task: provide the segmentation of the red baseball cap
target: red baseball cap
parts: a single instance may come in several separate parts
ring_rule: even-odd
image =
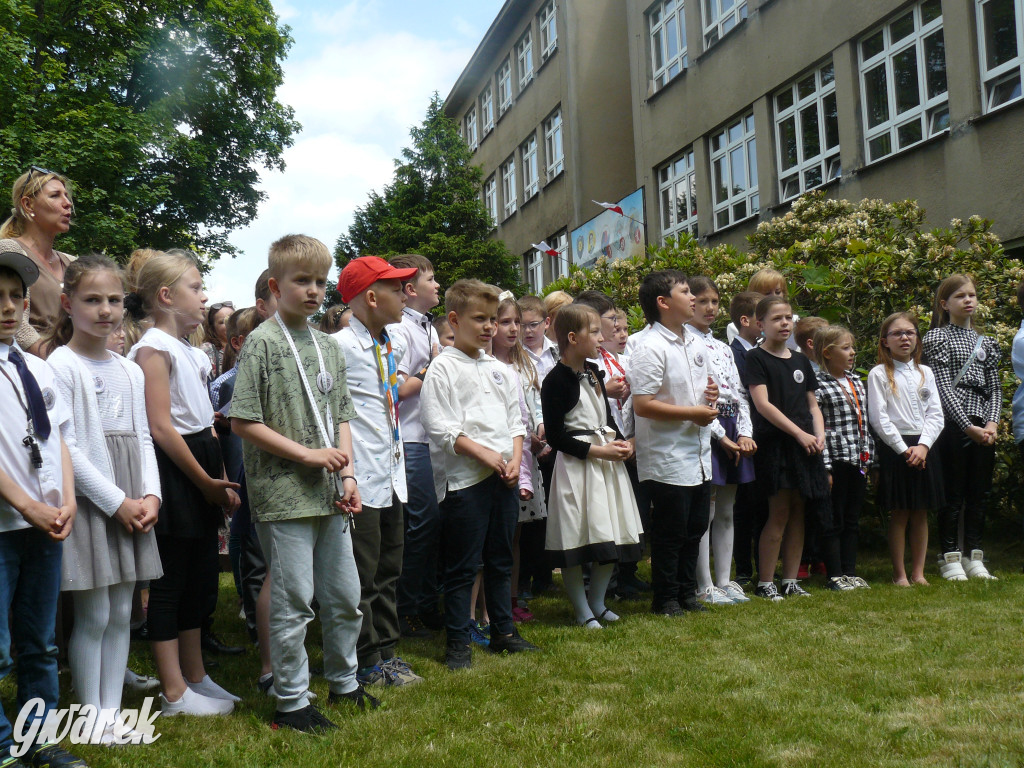
[[[407,280],[416,274],[417,268],[394,268],[385,260],[376,256],[364,256],[352,260],[345,266],[340,275],[338,283],[338,289],[344,303],[348,303],[378,280],[387,279]]]

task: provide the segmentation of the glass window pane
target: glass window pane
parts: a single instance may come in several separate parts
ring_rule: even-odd
[[[946,66],[944,51],[944,37],[943,30],[941,29],[924,40],[924,57],[926,72],[928,98],[932,98],[947,91]]]
[[[716,216],[716,227],[721,228],[729,225],[729,210],[727,209],[718,212]]]
[[[869,150],[870,160],[876,160],[891,153],[891,138],[889,132],[873,139],[869,143]]]
[[[927,0],[921,4],[922,24],[926,25],[941,16],[941,0]]]
[[[742,146],[734,149],[730,152],[730,168],[732,175],[732,193],[735,194],[741,193],[747,189],[747,178],[745,164],[745,154]]]
[[[736,0],[721,0],[721,11],[723,15],[728,11],[733,8]]]
[[[1014,4],[1014,0],[991,0],[984,7],[984,16],[983,20],[985,45],[986,63],[988,69],[992,69],[1007,61],[1014,59],[1018,54]]]
[[[837,157],[828,161],[828,168],[827,179],[830,180],[841,177],[842,171],[841,160]]]
[[[993,108],[1014,99],[1021,97],[1022,93],[1021,80],[1020,74],[1016,73],[1009,78],[1000,81],[992,88],[990,108]]]
[[[754,121],[753,114],[749,114],[744,120],[745,129],[747,133],[753,133],[754,129]]]
[[[736,123],[728,128],[728,139],[729,143],[733,143],[741,138],[743,133],[742,125],[742,121]]]
[[[814,94],[816,90],[816,84],[815,75],[812,74],[800,80],[797,87],[798,89],[798,96],[801,100]]]
[[[884,47],[884,42],[883,31],[880,30],[864,40],[861,45],[862,53],[862,57],[865,62],[882,51]]]
[[[787,88],[787,89],[776,96],[776,110],[779,112],[783,112],[793,106],[793,94],[792,89]]]
[[[896,43],[914,32],[915,27],[914,22],[913,12],[911,11],[891,23],[889,27],[891,39],[891,43]]]
[[[677,37],[677,31],[674,23],[669,23],[666,28],[667,53],[666,58],[670,60],[676,57],[679,52],[679,41]]]
[[[747,156],[750,181],[749,189],[757,188],[758,182],[756,150],[756,143],[750,140],[747,144]]]
[[[733,205],[733,211],[734,221],[739,221],[747,217],[747,208],[746,201],[742,201]]]
[[[839,146],[838,116],[837,111],[837,102],[836,95],[833,93],[824,97],[822,104],[824,113],[823,117],[825,126],[825,142],[826,148],[831,148]]]
[[[920,91],[918,79],[918,72],[917,51],[916,47],[911,47],[895,55],[892,60],[895,98],[896,102],[896,113],[900,114],[907,110],[920,105]]]
[[[834,67],[832,63],[830,63],[824,67],[820,71],[821,82],[823,86],[834,81]]]
[[[675,185],[675,191],[676,195],[675,202],[674,222],[677,223],[683,221],[687,218],[687,212],[688,208],[687,201],[687,191],[685,182],[681,182]]]
[[[822,181],[822,174],[820,166],[815,166],[804,173],[804,189],[811,189],[821,185]]]
[[[799,180],[797,176],[793,176],[786,179],[782,180],[782,195],[783,199],[788,199],[799,194],[800,190],[799,185]]]
[[[713,153],[719,151],[722,143],[724,139],[724,134],[717,134],[712,137],[711,145]]]
[[[922,139],[922,130],[920,117],[911,122],[898,127],[897,131],[898,137],[898,144],[901,149],[918,142]]]
[[[873,127],[889,120],[889,112],[887,92],[887,79],[884,65],[880,65],[865,73],[864,80],[865,96],[867,107],[868,126]]]
[[[795,118],[790,116],[780,123],[779,128],[780,145],[779,150],[782,170],[785,171],[795,166],[798,162],[797,141],[796,137]]]
[[[671,198],[670,190],[664,189],[661,193],[661,220],[662,228],[666,229],[672,226],[674,222],[672,216],[673,208]]]
[[[930,125],[929,129],[930,135],[946,130],[949,126],[949,112],[948,107],[944,106],[933,111],[930,116]]]
[[[656,71],[660,71],[664,66],[664,62],[665,62],[663,50],[662,30],[658,30],[654,35],[652,39],[652,50],[654,58],[654,66]]]
[[[727,176],[726,169],[726,162],[725,158],[719,158],[713,162],[713,170],[715,190],[715,202],[718,203],[725,201],[729,196],[726,180]]]
[[[815,103],[801,111],[801,123],[803,156],[805,160],[812,158],[820,154],[820,134],[818,108]]]
[[[750,199],[751,215],[755,214],[759,212],[759,194],[753,194]]]

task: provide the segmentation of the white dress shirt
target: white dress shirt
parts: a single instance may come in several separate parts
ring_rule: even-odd
[[[548,373],[553,369],[559,358],[558,346],[544,335],[540,353],[535,353],[524,345],[524,348],[536,368],[538,377],[538,383],[542,384]]]
[[[930,368],[924,365],[918,366],[894,360],[894,377],[897,388],[896,394],[892,392],[884,365],[877,365],[869,373],[867,381],[869,422],[878,437],[896,453],[902,455],[908,448],[902,435],[920,435],[919,444],[931,448],[944,427],[944,415],[934,376]]]
[[[494,471],[469,457],[455,454],[455,441],[462,435],[481,445],[497,452],[507,461],[513,457],[513,438],[526,436],[519,404],[518,388],[504,365],[481,351],[475,359],[454,347],[447,347],[435,358],[427,372],[421,394],[421,418],[430,442],[430,449],[438,501],[443,500],[447,489],[458,490],[472,486],[487,478]]]
[[[736,365],[732,349],[724,343],[714,338],[710,331],[706,334],[688,323],[685,327],[688,334],[692,333],[703,345],[710,374],[719,388],[718,404],[727,405],[736,405],[738,410],[736,427],[740,436],[752,437],[753,431],[749,408]],[[715,439],[720,439],[725,436],[725,428],[716,420],[711,426],[712,434]]]
[[[631,353],[628,377],[633,397],[652,395],[659,401],[678,406],[693,406],[706,404],[704,396],[709,373],[703,344],[691,333],[685,332],[681,337],[658,322],[640,338]],[[712,429],[700,427],[692,421],[657,420],[635,415],[637,465],[640,480],[654,480],[671,485],[694,486],[712,480],[710,440]]]
[[[348,326],[332,336],[337,342],[346,358],[346,377],[356,416],[349,421],[353,446],[353,473],[358,484],[362,503],[371,508],[380,509],[390,507],[395,495],[404,504],[407,500],[407,490],[402,436],[403,424],[399,413],[399,434],[396,442],[388,404],[372,336],[368,330],[354,314]],[[404,351],[404,343],[399,339],[392,339],[392,352],[398,367]],[[386,344],[381,349],[381,356],[386,366]]]
[[[431,361],[431,347],[439,342],[437,334],[432,325],[432,317],[409,307],[404,307],[402,322],[388,326],[387,331],[393,342],[401,338],[405,350],[404,355],[398,367],[400,375],[407,378],[419,372]],[[427,437],[421,423],[420,412],[420,392],[413,395],[402,397],[399,403],[399,411],[402,424],[402,437],[405,442],[416,443],[428,443]]]

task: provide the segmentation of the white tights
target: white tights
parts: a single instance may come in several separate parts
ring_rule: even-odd
[[[100,588],[72,592],[74,603],[74,623],[68,645],[68,658],[75,690],[80,703],[93,705],[98,710],[119,710],[130,645],[130,621],[134,583],[128,582]]]
[[[582,566],[574,566],[561,569],[563,584],[576,614],[577,621],[581,624],[601,614],[606,610],[605,601],[606,592],[614,571],[614,562],[602,565],[592,564],[590,571],[590,600],[588,600],[582,573]]]
[[[701,538],[697,564],[698,593],[705,593],[712,585],[709,551],[709,537],[714,551],[715,575],[714,584],[721,587],[730,581],[734,534],[734,523],[733,512],[737,488],[736,484],[735,485],[715,486],[710,511],[710,521],[709,528]]]

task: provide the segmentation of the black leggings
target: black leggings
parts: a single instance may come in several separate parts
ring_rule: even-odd
[[[216,586],[219,572],[218,541],[216,533],[200,538],[187,538],[157,535],[157,539],[164,575],[151,583],[147,622],[149,638],[153,641],[175,640],[181,632],[202,627],[208,611],[208,596]]]
[[[838,462],[833,464],[831,472],[833,481],[831,493],[832,524],[822,535],[822,549],[828,577],[856,576],[856,560],[860,515],[866,493],[866,478],[859,468],[847,463]]]
[[[973,549],[981,549],[986,514],[993,481],[995,446],[983,446],[973,441],[955,425],[946,425],[936,443],[940,453],[944,480],[945,504],[938,509],[938,523],[941,553],[959,551],[959,513],[964,509],[964,551],[968,556]]]

